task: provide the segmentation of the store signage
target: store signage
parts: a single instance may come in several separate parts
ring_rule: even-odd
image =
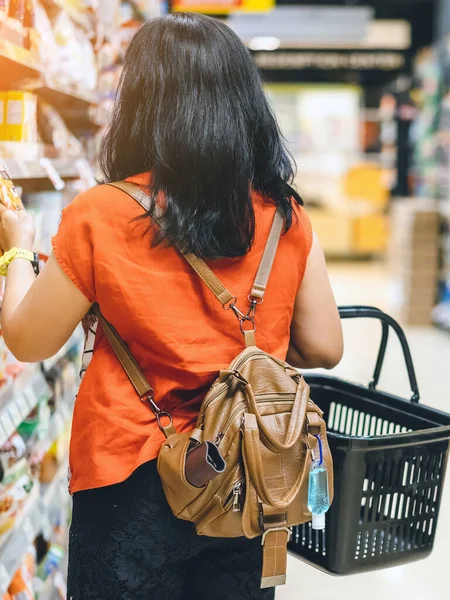
[[[275,0],[215,0],[211,1],[205,0],[174,0],[172,6],[172,11],[177,12],[182,11],[209,14],[230,14],[235,12],[254,13],[261,13],[268,12],[274,9],[275,5]]]
[[[400,70],[406,66],[406,58],[404,53],[388,51],[352,51],[348,52],[340,51],[311,51],[293,51],[255,52],[254,56],[256,63],[261,69],[274,70],[304,70],[308,69],[321,70],[370,70],[393,71]]]
[[[355,48],[366,39],[370,25],[373,21],[373,9],[366,7],[348,7],[278,6],[274,10],[266,14],[257,15],[233,14],[227,22],[240,38],[246,42],[255,37],[261,37],[270,36],[279,38],[284,45],[289,47],[300,47],[299,44],[314,44],[318,47],[325,48],[337,44],[345,44]]]

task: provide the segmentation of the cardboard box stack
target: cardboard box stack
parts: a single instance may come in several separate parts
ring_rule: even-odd
[[[436,302],[438,282],[440,239],[439,235],[440,225],[440,215],[433,201],[421,199],[406,199],[393,202],[390,219],[390,236],[389,261],[392,280],[393,304],[398,310],[400,320],[407,325],[429,325],[431,321],[431,314]]]

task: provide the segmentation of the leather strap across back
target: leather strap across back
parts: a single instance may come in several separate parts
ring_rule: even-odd
[[[94,305],[93,310],[100,322],[105,334],[125,372],[141,400],[149,400],[151,408],[157,416],[162,413],[154,401],[154,391],[134,357],[115,329],[103,316],[98,305]],[[262,301],[277,250],[284,223],[283,214],[277,209],[271,230],[250,297]],[[236,297],[229,292],[204,261],[191,254],[183,254],[185,258],[224,307],[230,306],[236,302]],[[138,187],[128,182],[123,181],[110,184],[131,196],[147,213],[150,209],[151,203],[151,197]],[[247,342],[254,344],[254,332],[250,331],[244,333]],[[160,427],[167,436],[174,432],[173,427],[170,423],[168,427]],[[161,213],[160,208],[155,206],[155,219],[157,220]]]
[[[281,210],[277,208],[269,236],[250,296],[252,298],[262,301],[264,296],[284,225],[284,217]],[[192,254],[183,254],[184,257],[223,306],[226,307],[236,301],[236,297],[229,292],[204,261]],[[141,205],[147,213],[150,210],[151,200],[150,196],[134,184],[127,182],[116,182],[108,184],[123,191],[129,195]],[[157,220],[161,216],[161,212],[158,206],[155,206],[155,219]]]

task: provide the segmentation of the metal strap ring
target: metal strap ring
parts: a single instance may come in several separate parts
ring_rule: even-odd
[[[164,411],[160,411],[156,416],[157,422],[159,427],[162,432],[169,427],[173,427],[173,419],[172,415]],[[166,417],[169,421],[168,425],[164,427],[162,424],[162,419]]]
[[[225,310],[227,310],[234,309],[237,301],[237,297],[236,296],[232,296],[234,297],[228,302],[221,307]]]
[[[241,333],[244,334],[247,332],[256,332],[256,325],[254,321],[254,319],[244,319],[239,321],[240,323],[240,325]],[[247,321],[248,322],[252,324],[252,329],[246,329],[245,330],[244,325]]]

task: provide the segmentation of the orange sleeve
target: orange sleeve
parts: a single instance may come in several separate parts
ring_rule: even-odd
[[[63,211],[61,222],[57,234],[52,240],[53,253],[59,264],[65,273],[90,302],[94,303],[96,299],[93,257],[93,240],[94,222],[92,211],[92,200],[88,192],[80,195],[67,207]]]
[[[311,250],[313,239],[313,231],[311,222],[307,213],[304,207],[299,206],[297,212],[298,219],[300,227],[302,228],[304,233],[306,244],[306,258],[308,257]]]

